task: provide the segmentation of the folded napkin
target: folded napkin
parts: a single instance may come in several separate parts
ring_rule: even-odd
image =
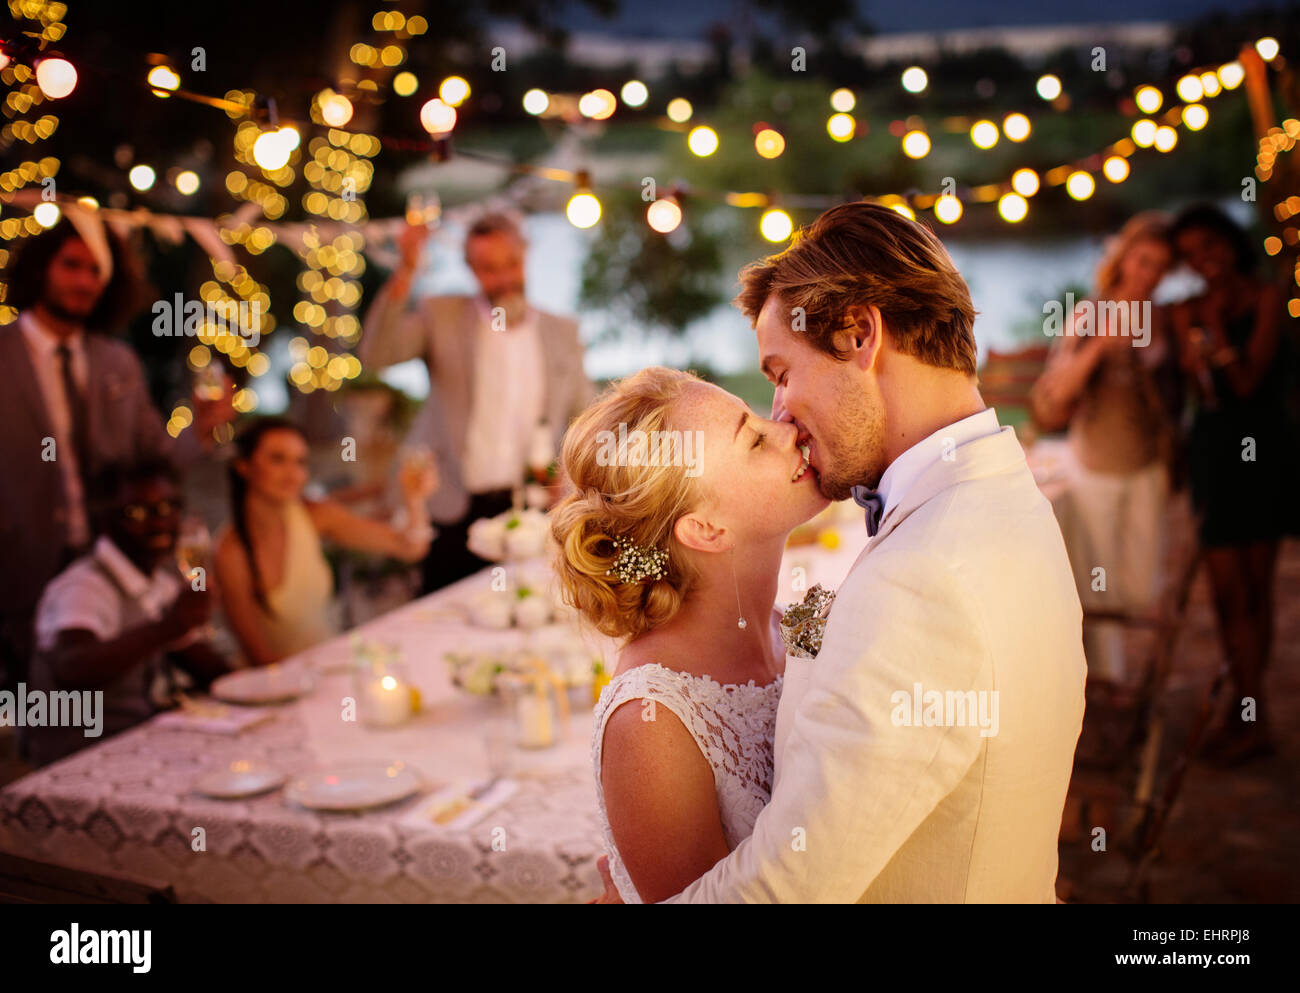
[[[518,789],[518,783],[509,779],[500,779],[478,797],[470,796],[474,791],[484,786],[484,782],[455,784],[434,793],[416,809],[402,819],[403,823],[415,826],[439,828],[451,830],[462,830],[472,826],[493,809],[510,799]]]
[[[233,735],[274,716],[274,711],[268,708],[242,707],[216,703],[202,703],[169,711],[154,717],[153,725],[158,728]]]

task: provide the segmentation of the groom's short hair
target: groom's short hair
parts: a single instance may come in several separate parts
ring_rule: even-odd
[[[734,302],[754,323],[768,298],[775,293],[790,309],[803,308],[802,333],[814,346],[840,359],[846,356],[836,348],[834,334],[843,328],[851,305],[875,305],[884,316],[894,348],[927,364],[975,375],[976,349],[973,328],[975,313],[967,285],[937,237],[921,223],[908,219],[891,208],[863,201],[835,206],[797,234],[791,245],[782,252],[746,266],[739,274],[742,288]]]

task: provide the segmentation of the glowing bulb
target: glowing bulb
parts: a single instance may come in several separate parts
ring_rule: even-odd
[[[1199,103],[1186,105],[1182,111],[1182,123],[1190,130],[1197,131],[1203,129],[1208,122],[1209,115],[1208,110],[1204,105]]]
[[[347,124],[355,112],[352,103],[346,96],[328,90],[321,93],[319,100],[321,117],[328,126],[340,128]]]
[[[439,97],[449,106],[458,107],[467,99],[470,93],[470,84],[462,77],[453,75],[443,80],[439,88]]]
[[[779,157],[785,149],[785,138],[778,132],[770,128],[761,130],[755,137],[755,147],[758,154],[762,157],[772,159]]]
[[[688,133],[688,145],[692,153],[701,157],[706,157],[716,151],[718,147],[718,136],[710,126],[702,125],[694,128]]]
[[[279,128],[279,135],[290,151],[296,150],[300,144],[301,136],[297,129],[291,125],[287,125]]]
[[[1108,158],[1104,161],[1102,171],[1105,177],[1112,183],[1119,183],[1124,181],[1130,173],[1130,167],[1127,159],[1123,156],[1115,155]]]
[[[1081,170],[1071,173],[1066,182],[1066,191],[1073,199],[1081,201],[1090,197],[1095,190],[1095,181],[1090,173]]]
[[[898,202],[889,205],[895,212],[913,221],[916,219],[914,211],[906,203]]]
[[[644,83],[638,80],[631,80],[624,84],[620,92],[620,97],[625,104],[632,107],[641,107],[648,101],[648,89]]]
[[[676,229],[682,221],[682,211],[679,205],[671,198],[663,198],[652,202],[647,210],[647,222],[652,229],[661,233],[668,233]]]
[[[36,76],[39,87],[45,96],[52,99],[67,97],[74,89],[77,83],[77,73],[75,67],[65,59],[57,57],[40,59],[36,66]]]
[[[781,242],[787,240],[793,232],[793,222],[788,213],[780,208],[773,208],[764,212],[760,220],[760,230],[764,238],[772,242]]]
[[[159,65],[150,70],[147,77],[147,83],[156,90],[167,91],[174,91],[178,89],[180,84],[180,77],[169,67],[165,65]],[[167,93],[160,93],[164,97]]]
[[[992,121],[982,120],[973,125],[970,132],[970,136],[973,144],[982,149],[992,148],[997,143],[999,136],[998,128]]]
[[[1026,200],[1021,195],[1014,193],[1009,193],[1002,196],[998,202],[998,211],[1000,216],[1009,223],[1017,223],[1023,220],[1027,214],[1028,205]]]
[[[526,112],[534,116],[542,114],[548,109],[550,101],[547,93],[540,89],[534,88],[527,91],[524,95],[522,103]]]
[[[128,179],[132,187],[138,191],[145,192],[153,186],[156,176],[154,169],[147,165],[141,164],[133,167],[128,174]]]
[[[1024,197],[1033,196],[1039,189],[1040,181],[1036,172],[1029,168],[1021,168],[1014,173],[1011,180],[1012,186],[1016,193]]]
[[[902,149],[905,155],[914,159],[920,159],[929,153],[931,145],[927,134],[922,131],[914,130],[907,133],[902,140]]]
[[[853,117],[846,113],[838,113],[833,115],[828,119],[826,127],[831,138],[838,142],[846,142],[852,138],[856,129],[856,123]]]
[[[1255,47],[1257,52],[1264,61],[1272,61],[1278,54],[1280,49],[1278,41],[1272,37],[1264,37],[1255,42]]]
[[[583,95],[579,102],[579,110],[586,117],[597,120],[606,120],[616,111],[617,101],[613,93],[606,89],[598,89]]]
[[[1234,60],[1221,66],[1217,73],[1220,81],[1225,89],[1232,90],[1241,84],[1244,79],[1244,68],[1240,62]]]
[[[1221,83],[1217,74],[1211,71],[1200,73],[1200,79],[1205,97],[1210,98],[1217,96],[1221,91]]]
[[[599,200],[593,195],[587,192],[581,192],[576,194],[570,199],[566,208],[566,215],[571,223],[576,227],[584,229],[592,227],[599,219],[601,215],[601,206]]]
[[[1154,142],[1157,129],[1155,122],[1148,119],[1136,121],[1131,130],[1131,137],[1134,143],[1140,147],[1150,147]]]
[[[420,112],[420,120],[423,127],[431,134],[444,134],[450,132],[455,126],[457,115],[456,110],[439,98],[433,98],[423,105]]]
[[[394,91],[397,95],[405,97],[413,94],[418,87],[418,77],[413,73],[409,71],[404,71],[399,73],[394,77],[392,85]]]
[[[1052,101],[1061,95],[1062,87],[1060,79],[1053,74],[1045,74],[1037,80],[1036,91],[1041,98],[1047,101]]]
[[[1180,99],[1188,103],[1196,102],[1202,99],[1204,94],[1203,87],[1198,76],[1187,75],[1178,80],[1176,91]]]
[[[856,99],[852,91],[846,88],[839,88],[832,93],[830,99],[832,109],[840,113],[848,113],[852,111],[856,104]]]
[[[684,98],[674,98],[667,106],[666,114],[674,123],[683,123],[691,118],[693,112],[693,108],[689,101]]]
[[[284,167],[289,160],[292,150],[285,136],[279,130],[262,132],[253,143],[253,158],[257,165],[265,171],[272,172]]]
[[[928,76],[922,68],[913,65],[904,71],[901,78],[903,88],[912,93],[919,93],[925,90],[928,85]]]
[[[1154,140],[1154,147],[1161,152],[1169,152],[1176,146],[1177,140],[1177,133],[1172,127],[1166,126],[1162,126],[1157,129]]]
[[[47,201],[37,204],[33,211],[33,218],[44,228],[50,228],[58,222],[61,212],[56,203]]]
[[[1031,129],[1030,120],[1022,113],[1011,113],[1005,118],[1002,126],[1003,132],[1008,139],[1015,142],[1022,142],[1029,136]]]
[[[963,210],[961,201],[953,195],[942,195],[935,201],[934,212],[937,219],[946,224],[953,224],[962,216]]]
[[[192,195],[197,191],[200,185],[200,178],[193,170],[184,170],[175,177],[174,183],[179,192],[187,196]]]
[[[1137,107],[1145,114],[1155,114],[1163,103],[1163,96],[1160,90],[1152,86],[1142,86],[1136,91],[1135,100]]]

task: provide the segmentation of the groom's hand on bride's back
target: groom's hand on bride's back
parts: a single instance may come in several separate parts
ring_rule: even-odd
[[[609,861],[608,856],[601,856],[596,864],[606,890],[598,897],[587,902],[590,904],[622,904],[623,902],[613,881],[609,868]]]

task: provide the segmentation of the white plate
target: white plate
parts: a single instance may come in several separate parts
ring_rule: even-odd
[[[287,776],[277,770],[257,760],[234,760],[223,768],[211,771],[201,776],[195,783],[196,791],[207,796],[220,799],[233,799],[253,796],[266,792],[283,784]]]
[[[209,692],[212,697],[229,703],[242,704],[261,704],[287,702],[309,693],[314,687],[314,681],[310,672],[300,666],[271,665],[242,670],[222,676],[212,683]]]
[[[287,798],[308,809],[334,811],[354,811],[389,804],[410,796],[421,789],[421,779],[400,760],[387,765],[377,764],[330,768],[312,772],[295,779],[286,789]]]

